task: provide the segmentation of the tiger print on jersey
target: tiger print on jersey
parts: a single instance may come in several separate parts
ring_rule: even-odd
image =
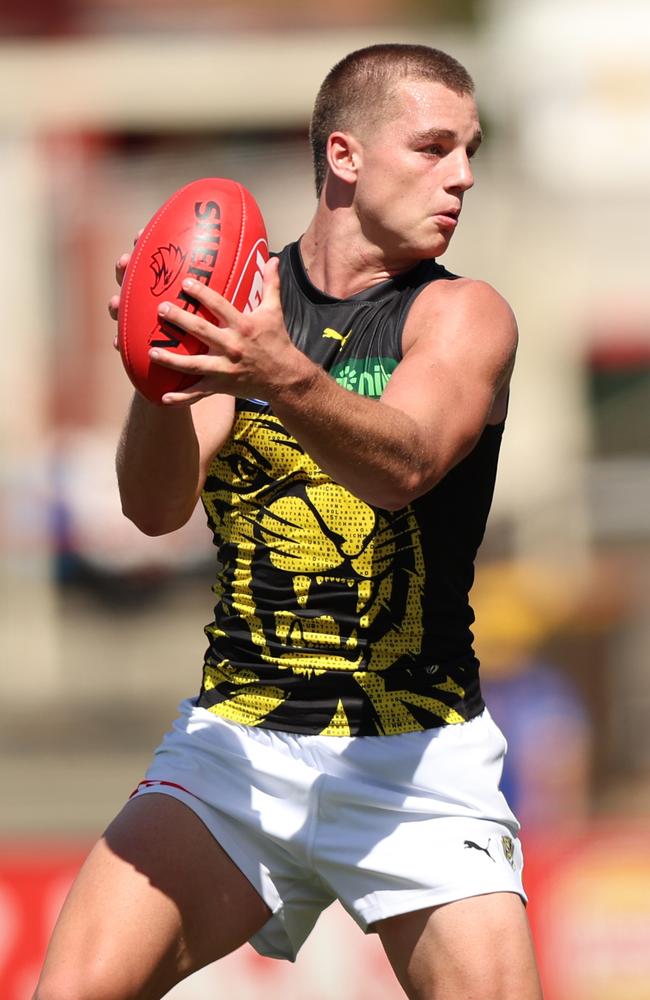
[[[465,692],[448,677],[421,692],[394,685],[391,670],[402,680],[422,648],[424,562],[418,526],[410,507],[396,513],[374,509],[326,476],[272,415],[249,410],[239,411],[233,437],[211,466],[202,499],[219,545],[223,563],[215,589],[218,599],[215,622],[205,630],[211,642],[205,666],[201,705],[233,721],[256,725],[280,718],[296,694],[323,704],[320,732],[339,736],[359,731],[360,719],[375,732],[392,733],[423,728],[410,709],[414,706],[436,717],[434,724],[463,721],[452,702]]]

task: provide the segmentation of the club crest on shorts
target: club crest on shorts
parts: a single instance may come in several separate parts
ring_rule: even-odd
[[[501,841],[502,847],[506,859],[513,869],[515,869],[514,850],[514,843],[511,837],[502,834]]]

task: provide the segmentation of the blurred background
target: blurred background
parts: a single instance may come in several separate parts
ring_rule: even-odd
[[[377,41],[418,41],[451,51],[474,75],[487,140],[476,161],[477,182],[445,263],[451,270],[489,280],[510,300],[519,318],[521,342],[494,508],[477,571],[475,636],[488,703],[511,744],[504,785],[524,825],[530,907],[548,1000],[648,1000],[650,992],[650,285],[647,245],[650,199],[650,5],[641,0],[304,0],[1,0],[0,16],[0,184],[4,194],[0,278],[4,314],[0,374],[0,616],[0,997],[28,1000],[47,936],[69,883],[88,847],[136,785],[179,700],[198,689],[215,556],[201,512],[175,535],[149,540],[121,517],[114,473],[114,450],[131,389],[111,345],[114,328],[106,312],[115,260],[163,200],[188,180],[210,175],[236,177],[256,194],[275,249],[302,233],[315,204],[306,131],[313,98],[326,71],[349,50]],[[261,960],[248,947],[172,991],[175,998],[282,996],[286,1000],[366,1000],[401,996],[373,939],[362,937],[340,910],[330,909],[295,966]]]

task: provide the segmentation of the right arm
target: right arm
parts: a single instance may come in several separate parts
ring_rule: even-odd
[[[178,529],[189,520],[199,498],[211,461],[230,433],[234,414],[234,398],[223,395],[214,395],[203,399],[191,406],[168,408],[152,404],[135,392],[119,441],[116,463],[118,481],[123,513],[146,535],[161,535]]]
[[[230,434],[234,417],[234,398],[226,395],[211,395],[190,406],[170,408],[155,405],[136,392],[133,397],[118,445],[116,467],[123,513],[145,534],[154,536],[168,533],[179,528],[188,521],[197,503],[211,462]],[[116,263],[116,279],[121,286],[129,255],[124,253]],[[109,314],[116,320],[120,296],[116,293],[109,302]],[[117,337],[113,343],[117,349]]]

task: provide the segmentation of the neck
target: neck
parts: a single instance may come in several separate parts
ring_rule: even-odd
[[[301,255],[311,282],[322,291],[337,298],[346,298],[411,268],[416,263],[412,260],[391,262],[380,248],[370,243],[363,237],[356,214],[352,208],[342,207],[331,209],[321,200],[316,212],[301,241]]]

